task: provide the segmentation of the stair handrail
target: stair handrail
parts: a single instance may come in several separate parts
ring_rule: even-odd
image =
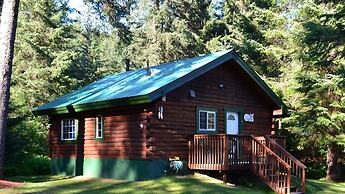
[[[253,139],[255,141],[262,146],[269,152],[273,155],[281,162],[287,167],[291,168],[291,166],[280,157],[268,147],[260,142],[261,141],[257,140],[255,136],[251,135],[251,136]]]
[[[269,140],[269,143],[274,145],[275,146],[282,152],[287,155],[288,155],[289,159],[290,157],[291,159],[292,160],[299,166],[303,168],[307,168],[304,164],[297,159],[290,153],[286,150],[280,145],[273,140],[268,136],[266,134],[265,138],[268,142]]]
[[[292,173],[294,173],[293,175],[300,177],[302,182],[302,192],[305,192],[305,171],[307,167],[301,162],[297,159],[291,154],[283,148],[283,147],[273,140],[267,135],[264,136],[268,145],[272,145],[274,146],[274,150],[278,151],[285,155],[291,161],[295,163],[298,167],[302,169],[301,176],[299,176],[298,171],[296,175],[296,171],[293,170]],[[268,147],[272,150],[272,148]],[[290,163],[290,167],[292,164]],[[289,163],[289,162],[285,161],[288,163]]]
[[[269,182],[265,183],[269,186],[277,193],[290,193],[290,187],[291,169],[292,167],[280,157],[268,147],[261,142],[253,135],[251,135],[253,141],[255,142],[260,146],[267,152],[273,156],[276,160],[277,161],[283,165],[287,170],[287,179],[286,186],[285,186],[282,191],[281,188],[275,186],[277,185],[270,185]],[[262,177],[264,181],[267,181],[265,176],[263,174]],[[254,159],[253,157],[252,165],[254,165]],[[254,147],[252,147],[253,153],[254,151]],[[257,174],[260,178],[260,174],[261,173]],[[253,156],[254,158],[254,153]],[[265,164],[264,166],[266,166]],[[253,167],[254,169],[254,166]],[[288,190],[285,190],[286,189]]]

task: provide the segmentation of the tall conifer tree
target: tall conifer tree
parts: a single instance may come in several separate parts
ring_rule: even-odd
[[[298,85],[296,92],[302,94],[302,98],[296,108],[289,120],[292,126],[292,130],[302,136],[305,144],[310,144],[317,145],[317,148],[326,150],[327,179],[338,180],[342,178],[339,161],[343,149],[345,144],[345,46],[345,3],[340,1],[306,1],[299,13],[298,18],[300,22],[300,26],[296,26],[296,39],[299,44],[299,58],[302,64],[301,71],[297,74],[296,78]]]
[[[8,0],[4,2],[2,9],[1,21],[0,30],[0,177],[4,176],[3,175],[3,169],[5,149],[5,131],[7,127],[8,111],[9,107],[10,89],[10,84],[12,71],[12,67],[14,51],[14,46],[17,24],[18,10],[19,4],[19,0]]]

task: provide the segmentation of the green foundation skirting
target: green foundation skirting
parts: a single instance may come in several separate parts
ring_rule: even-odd
[[[169,162],[165,160],[138,160],[116,159],[87,158],[52,158],[51,169],[52,174],[57,175],[69,175],[71,176],[80,175],[96,177],[109,178],[129,180],[144,180],[157,178],[162,176],[166,173],[164,171],[168,169]]]

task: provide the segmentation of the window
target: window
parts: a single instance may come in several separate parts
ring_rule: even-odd
[[[227,118],[227,120],[236,120],[234,115],[230,114],[229,114]]]
[[[97,116],[95,119],[95,139],[98,140],[103,140],[104,136],[104,120],[103,116]]]
[[[61,121],[61,140],[76,140],[78,127],[78,120],[76,119],[65,119]]]
[[[199,111],[198,109],[198,119],[199,125],[198,127],[199,131],[216,131],[216,111],[212,110],[204,110],[200,109]]]

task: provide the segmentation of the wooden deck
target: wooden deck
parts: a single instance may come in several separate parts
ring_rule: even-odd
[[[226,171],[236,169],[246,169],[251,170],[254,174],[258,176],[273,190],[278,193],[290,193],[291,185],[295,185],[299,191],[305,192],[305,171],[306,167],[289,153],[285,149],[285,137],[281,136],[273,136],[255,137],[251,135],[237,135],[215,134],[199,134],[194,136],[193,141],[189,142],[189,160],[188,165],[190,169],[199,170],[217,170]]]

